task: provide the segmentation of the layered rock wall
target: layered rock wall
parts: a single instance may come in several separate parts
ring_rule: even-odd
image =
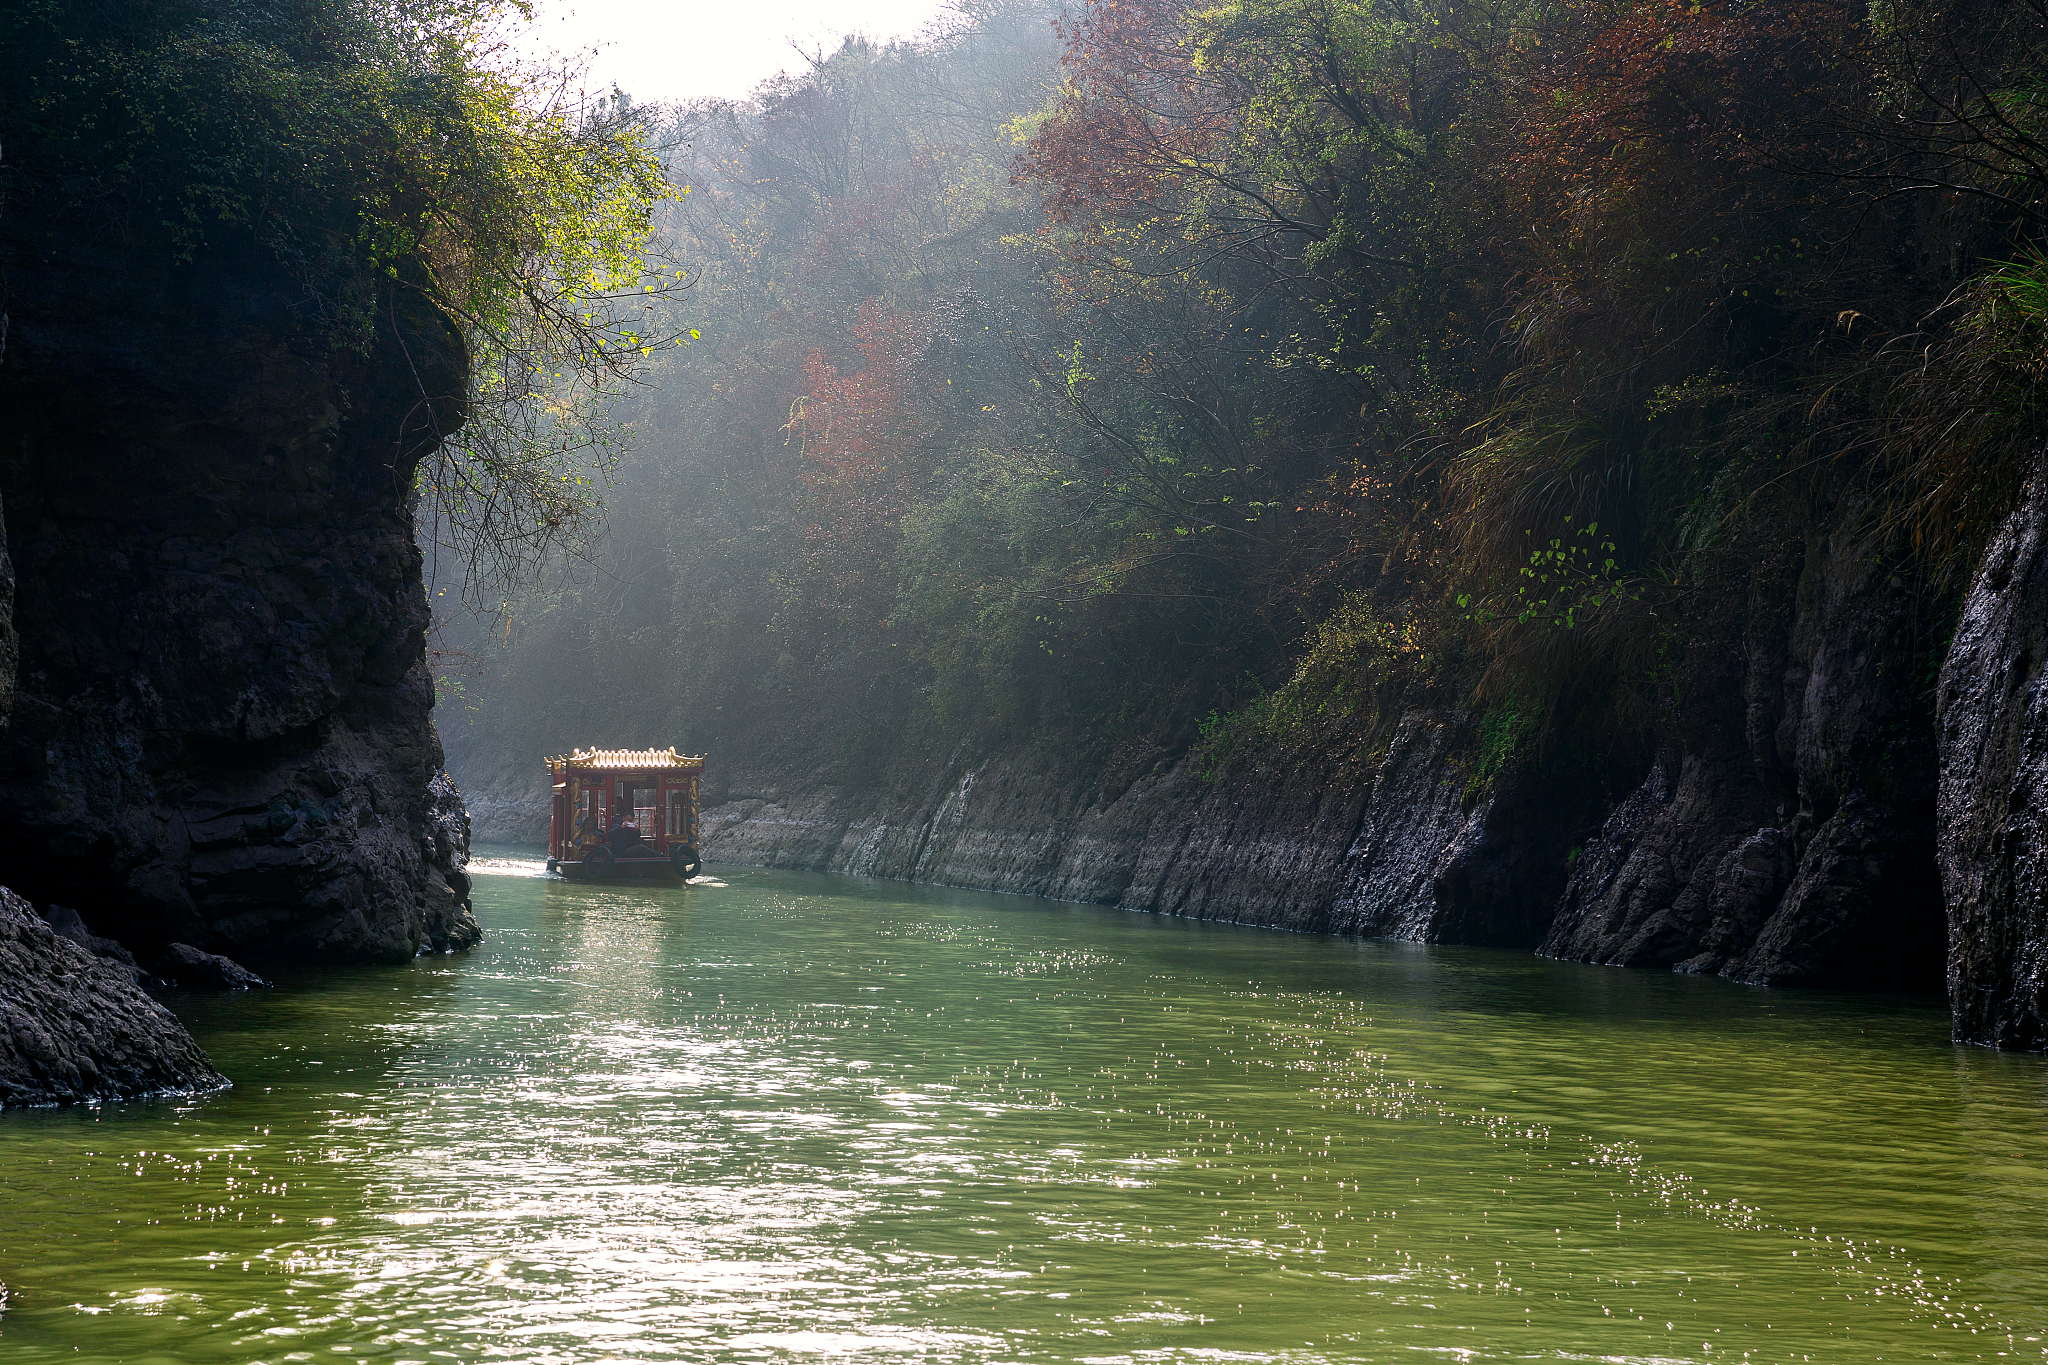
[[[1595,791],[1539,756],[1477,800],[1470,779],[1479,740],[1465,714],[1416,708],[1383,726],[1249,757],[1208,776],[1190,754],[1091,755],[1052,742],[985,752],[907,752],[865,780],[845,780],[797,733],[712,754],[705,818],[707,858],[1009,891],[1241,923],[1438,942],[1532,946],[1550,956],[1593,963],[1720,974],[1744,982],[1950,992],[1959,1040],[2048,1049],[2048,701],[2048,480],[2040,479],[1984,557],[1950,643],[1953,602],[1906,574],[1871,528],[1884,520],[1851,489],[1789,506],[1782,536],[1729,553],[1731,591],[1701,594],[1725,620],[1689,625],[1696,652],[1670,665],[1672,708],[1654,722],[1655,749],[1631,769],[1619,758]],[[496,754],[477,772],[488,837],[537,844],[546,832],[546,792],[525,757]]]
[[[1478,739],[1464,713],[1413,709],[1385,727],[1321,735],[1315,744],[1257,755],[1205,777],[1195,756],[1159,754],[1140,764],[1048,743],[1000,752],[906,753],[879,778],[854,786],[823,780],[816,762],[715,754],[704,824],[707,859],[975,887],[1233,922],[1450,943],[1531,946],[1569,960],[1725,974],[1743,981],[1938,989],[1943,922],[1932,847],[1934,751],[1930,696],[1913,662],[1939,646],[1923,638],[1922,614],[1873,543],[1827,529],[1868,520],[1856,507],[1840,509],[1758,572],[1739,646],[1684,663],[1690,704],[1663,724],[1666,746],[1618,802],[1536,761],[1475,801],[1469,776]],[[536,844],[546,833],[546,790],[509,773],[485,787],[490,836]]]
[[[1937,989],[1943,925],[1931,837],[1935,763],[1927,679],[1916,663],[1931,655],[1912,587],[1888,567],[1878,544],[1847,531],[1870,520],[1852,505],[1814,527],[1799,550],[1790,612],[1778,610],[1768,590],[1755,594],[1740,648],[1696,668],[1690,690],[1695,699],[1647,776],[1583,848],[1541,951],[1549,955],[1591,962],[1712,972],[1755,983]]]
[[[795,760],[713,762],[703,820],[704,851],[708,860],[926,882],[1120,906],[1126,909],[1301,930],[1524,946],[1536,943],[1565,877],[1565,849],[1586,814],[1526,784],[1474,804],[1460,756],[1471,748],[1471,719],[1461,712],[1413,709],[1381,726],[1340,727],[1314,744],[1246,758],[1210,775],[1186,754],[1090,754],[1050,742],[979,756],[966,751],[907,753],[876,783],[851,787],[819,782],[815,766]],[[535,845],[546,837],[547,793],[539,782],[478,776],[479,837]]]

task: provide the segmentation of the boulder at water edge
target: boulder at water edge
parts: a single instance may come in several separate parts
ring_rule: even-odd
[[[0,1107],[109,1101],[165,1093],[189,1093],[227,1086],[182,1024],[135,983],[133,969],[100,957],[53,931],[19,895],[0,887]]]

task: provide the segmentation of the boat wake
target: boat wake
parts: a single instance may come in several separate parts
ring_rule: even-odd
[[[507,857],[474,857],[466,865],[466,870],[472,875],[481,875],[540,878],[548,876],[545,860],[541,858]]]
[[[473,876],[495,876],[563,880],[558,873],[550,873],[544,858],[513,856],[478,856],[470,859],[465,868]],[[726,883],[708,872],[687,880],[686,885],[713,889],[727,887]]]

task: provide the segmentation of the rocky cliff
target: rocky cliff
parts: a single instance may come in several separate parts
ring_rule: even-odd
[[[1925,607],[1888,566],[1865,506],[1847,498],[1808,517],[1736,576],[1733,630],[1701,630],[1645,766],[1592,783],[1562,755],[1533,756],[1490,785],[1471,781],[1481,740],[1465,713],[1424,707],[1374,725],[1338,725],[1297,745],[1249,755],[1206,774],[1199,756],[1125,743],[1102,754],[1055,741],[994,752],[909,751],[866,782],[831,781],[813,753],[771,740],[714,758],[706,792],[707,858],[986,888],[1236,922],[1453,943],[1531,946],[1548,955],[1597,963],[1721,973],[1744,981],[1938,990],[1943,925],[1933,852],[1934,720]],[[537,841],[545,834],[546,796],[534,778],[480,771],[493,836]]]
[[[422,646],[427,614],[409,513],[413,466],[458,418],[465,360],[458,333],[434,311],[393,298],[361,347],[339,347],[310,324],[308,293],[266,249],[224,240],[185,260],[118,241],[92,241],[73,224],[14,205],[0,246],[7,320],[0,360],[0,486],[13,573],[12,636],[19,660],[9,722],[0,740],[0,855],[23,896],[80,908],[95,929],[146,955],[178,942],[241,959],[298,956],[396,961],[472,943],[459,797],[443,783]]]
[[[2024,504],[2000,527],[1974,578],[1939,683],[1939,859],[1948,912],[1947,973],[1957,1038],[2005,1047],[2048,1049],[2048,690],[2044,690],[2044,664],[2048,664],[2048,463],[2037,464]]]
[[[1853,504],[1816,521],[1754,575],[1740,635],[1686,664],[1691,704],[1666,727],[1664,749],[1640,784],[1584,846],[1541,949],[1548,955],[1591,962],[1709,972],[1763,984],[1833,984],[1937,990],[1944,924],[1933,854],[1934,732],[1928,670],[1917,665],[1934,655],[1915,588],[1886,564],[1882,541],[1856,531],[1872,520]]]

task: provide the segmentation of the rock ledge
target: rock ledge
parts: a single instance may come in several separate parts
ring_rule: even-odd
[[[228,1086],[182,1024],[135,983],[133,969],[100,957],[52,930],[20,895],[0,887],[0,1107],[103,1102],[158,1094],[202,1092]]]

